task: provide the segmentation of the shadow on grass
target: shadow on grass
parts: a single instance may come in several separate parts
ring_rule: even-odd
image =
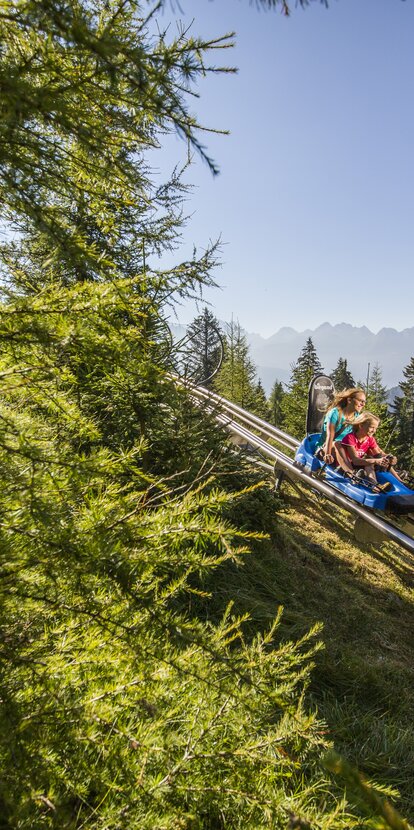
[[[405,709],[407,703],[405,693],[396,695],[397,677],[404,677],[404,685],[409,682],[408,700],[414,704],[414,644],[413,629],[414,615],[413,574],[403,553],[388,545],[386,551],[359,546],[352,542],[352,529],[343,513],[327,516],[325,510],[304,500],[294,499],[286,511],[278,514],[278,530],[274,539],[257,546],[240,567],[230,564],[218,571],[204,587],[213,594],[205,609],[208,616],[218,618],[230,600],[234,600],[236,613],[248,612],[250,616],[249,631],[253,634],[267,624],[275,615],[279,606],[284,606],[281,635],[295,639],[317,621],[323,622],[325,649],[318,661],[318,671],[315,675],[318,688],[335,688],[340,695],[350,694],[385,708],[395,696],[394,706]]]
[[[386,541],[382,544],[363,545],[352,539],[353,529],[353,519],[351,515],[341,511],[337,511],[333,505],[325,501],[318,501],[317,508],[320,513],[345,543],[357,544],[360,549],[392,569],[408,588],[414,587],[414,555],[394,543]],[[315,508],[310,505],[306,506],[298,499],[296,508],[306,515],[315,514]]]

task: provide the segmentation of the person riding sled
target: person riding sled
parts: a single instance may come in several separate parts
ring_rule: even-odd
[[[316,446],[315,454],[327,464],[339,464],[343,461],[342,466],[347,467],[347,462],[340,448],[340,443],[345,436],[351,432],[353,424],[361,414],[366,402],[365,392],[359,386],[338,391],[330,403],[324,419],[321,436]]]
[[[361,480],[366,479],[372,486],[374,492],[385,492],[393,487],[389,481],[378,485],[376,471],[388,471],[400,481],[402,480],[394,466],[397,462],[396,456],[387,453],[380,448],[374,436],[380,422],[378,417],[369,412],[364,412],[353,425],[351,429],[341,440],[341,448],[344,453],[347,464],[347,471],[352,470]]]

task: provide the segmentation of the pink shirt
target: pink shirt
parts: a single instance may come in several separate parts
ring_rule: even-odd
[[[344,447],[353,446],[359,458],[361,458],[365,455],[369,454],[374,455],[380,453],[379,447],[374,437],[372,436],[367,436],[360,441],[352,431],[344,437],[341,443]],[[347,452],[348,459],[350,457]]]

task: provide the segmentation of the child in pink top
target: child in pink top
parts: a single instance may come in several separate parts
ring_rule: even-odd
[[[343,445],[347,447],[350,446],[354,447],[356,453],[359,459],[363,459],[368,453],[373,456],[374,455],[382,454],[380,449],[373,434],[369,434],[364,436],[359,433],[359,438],[353,431],[343,438]],[[349,457],[349,452],[346,452],[348,459],[351,460]]]
[[[379,424],[379,419],[371,413],[365,412],[352,427],[352,431],[344,437],[341,443],[346,455],[346,459],[353,468],[364,472],[366,477],[374,484],[374,491],[379,491],[386,488],[386,485],[378,485],[375,470],[379,469],[389,471],[400,480],[393,466],[397,461],[396,457],[385,453],[379,446],[374,437],[377,428]]]

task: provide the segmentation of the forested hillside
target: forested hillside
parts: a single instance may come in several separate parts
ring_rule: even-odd
[[[322,616],[314,606],[295,624],[294,590],[272,586],[273,552],[291,556],[292,578],[299,578],[294,557],[303,544],[295,529],[287,536],[285,506],[276,500],[270,486],[231,452],[220,429],[177,388],[171,375],[177,360],[165,321],[174,303],[212,283],[217,251],[212,247],[166,271],[157,268],[159,252],[178,245],[184,191],[177,170],[169,181],[155,186],[145,153],[159,147],[164,131],[177,131],[189,146],[215,168],[202,146],[200,126],[188,110],[188,95],[231,42],[229,35],[207,43],[185,32],[166,34],[156,8],[136,2],[17,0],[0,14],[2,99],[0,182],[4,235],[1,247],[2,293],[0,324],[1,605],[0,826],[3,830],[42,828],[101,828],[107,830],[199,830],[281,828],[409,827],[384,797],[397,798],[398,776],[387,776],[379,747],[377,764],[367,763],[368,783],[331,751],[334,746],[347,753],[350,745],[326,724],[321,670],[312,668],[323,646]],[[267,604],[240,601],[244,573],[264,569],[262,592]],[[353,735],[352,764],[365,763],[367,734]],[[409,811],[408,786],[399,807]],[[243,346],[235,330],[234,353]],[[378,695],[372,705],[382,718]],[[338,655],[338,676],[345,671]]]

